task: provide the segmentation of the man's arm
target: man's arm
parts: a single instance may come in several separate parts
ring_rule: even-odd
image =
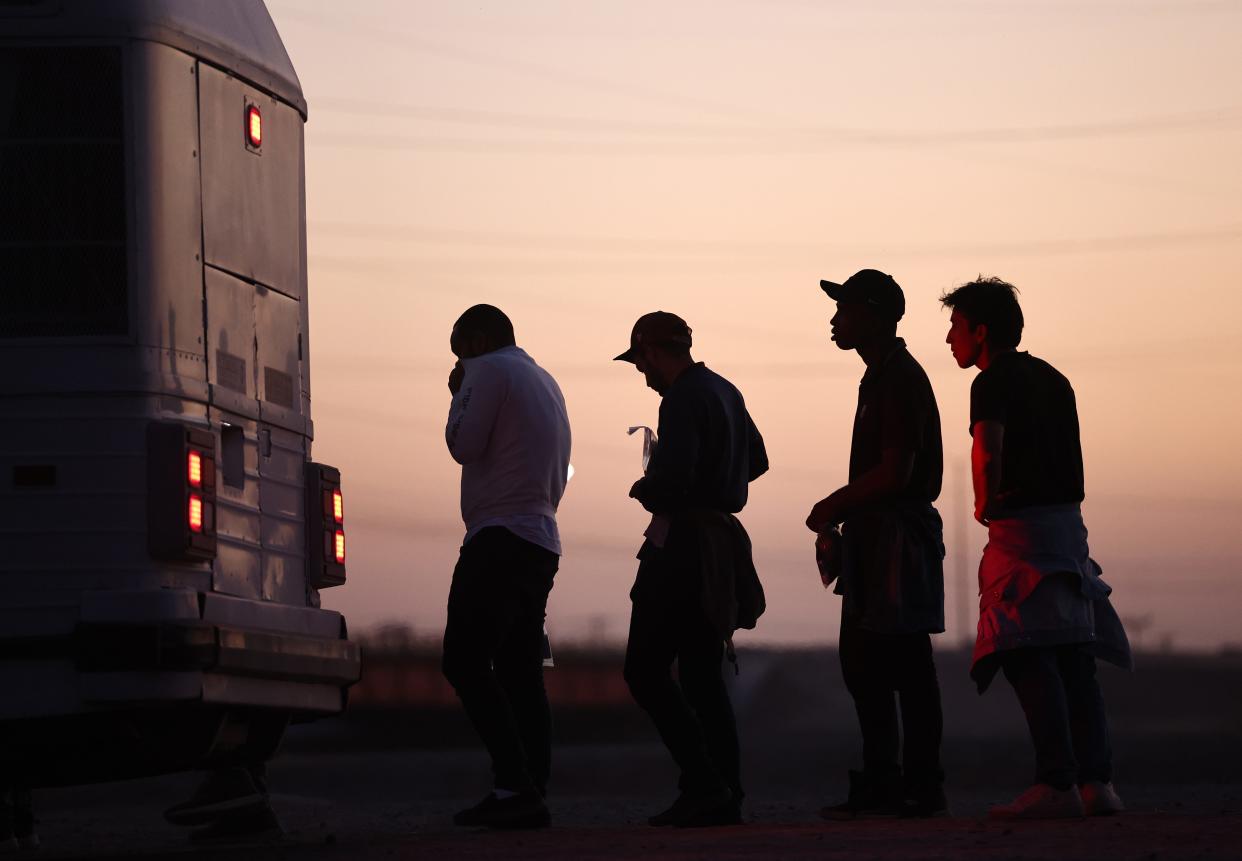
[[[813,508],[806,521],[808,528],[817,533],[844,520],[857,510],[870,504],[882,501],[902,491],[909,482],[914,466],[915,452],[905,449],[887,448],[882,451],[881,462],[856,479],[819,502]]]
[[[450,453],[457,463],[464,465],[480,460],[485,454],[504,394],[502,382],[495,369],[482,362],[474,361],[467,367],[458,392],[454,395],[450,408],[446,432],[446,440]]]
[[[647,474],[633,485],[629,495],[639,501],[645,509],[653,513],[665,513],[678,510],[685,507],[699,455],[699,433],[690,404],[683,401],[670,402],[666,399],[661,404],[658,428],[658,444],[648,466]]]
[[[987,526],[999,491],[1004,437],[1004,424],[994,420],[976,421],[972,428],[972,479],[975,501],[975,520]]]

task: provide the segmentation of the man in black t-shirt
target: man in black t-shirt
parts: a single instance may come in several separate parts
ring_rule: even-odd
[[[1111,752],[1102,696],[1095,675],[1096,656],[1129,667],[1129,646],[1097,564],[1090,558],[1080,506],[1085,494],[1076,399],[1068,380],[1048,363],[1018,350],[1024,320],[1012,285],[993,277],[968,283],[942,296],[942,304],[952,309],[948,343],[959,367],[980,369],[971,389],[972,470],[976,519],[990,530],[980,569],[980,621],[971,672],[982,693],[999,668],[1013,686],[1024,711],[1036,753],[1036,782],[1012,803],[991,809],[992,817],[1033,819],[1115,814],[1124,808],[1111,783]]]
[[[838,305],[831,322],[834,341],[841,350],[856,350],[868,367],[860,384],[850,457],[848,483],[815,505],[805,523],[817,534],[817,551],[834,542],[837,524],[843,523],[840,572],[835,591],[843,597],[839,651],[845,683],[854,700],[863,738],[863,772],[851,772],[849,799],[820,811],[825,818],[844,819],[899,815],[932,816],[947,812],[940,758],[942,712],[929,634],[944,632],[942,521],[932,504],[941,491],[942,453],[940,418],[928,377],[895,332],[905,306],[902,290],[890,275],[868,268],[841,283],[821,282],[821,287]],[[900,726],[905,742],[901,757],[896,693],[900,699]]]

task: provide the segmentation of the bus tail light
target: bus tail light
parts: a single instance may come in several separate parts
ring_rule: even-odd
[[[191,487],[196,488],[202,488],[202,452],[192,449],[187,453],[187,479]]]
[[[149,424],[147,437],[148,507],[148,549],[153,557],[178,561],[208,560],[216,556],[216,441],[213,432],[179,423],[158,421]]]
[[[315,463],[306,463],[306,503],[308,538],[308,580],[313,588],[321,589],[344,584],[346,580],[346,550],[344,506],[340,472],[332,467]]]
[[[259,107],[254,104],[247,104],[246,117],[246,137],[249,148],[258,150],[262,147],[263,137],[262,115]]]
[[[203,509],[204,509],[202,497],[197,494],[190,494],[187,516],[188,525],[191,531],[195,533],[202,533],[204,526]]]

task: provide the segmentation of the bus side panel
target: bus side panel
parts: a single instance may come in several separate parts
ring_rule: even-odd
[[[209,376],[212,404],[224,410],[254,419],[259,418],[255,353],[254,287],[246,282],[209,267],[205,273],[209,369]]]
[[[204,244],[207,263],[301,299],[302,257],[298,251],[301,238],[301,159],[303,128],[299,113],[209,65],[199,63],[200,125],[203,166]],[[246,145],[246,110],[251,103],[261,109],[263,141],[258,151]]]
[[[255,298],[257,365],[261,415],[264,421],[300,433],[305,432],[300,393],[300,371],[301,303],[282,294],[257,286]]]
[[[130,250],[133,305],[132,330],[138,345],[158,348],[163,390],[201,399],[206,394],[207,360],[203,342],[202,262],[200,258],[202,230],[199,165],[196,60],[186,54],[153,42],[134,42],[127,53],[127,91],[131,108],[127,118],[130,165]]]

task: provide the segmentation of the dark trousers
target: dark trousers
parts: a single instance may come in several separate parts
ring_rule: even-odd
[[[939,688],[929,634],[883,634],[860,628],[855,620],[843,615],[839,646],[839,654],[845,683],[854,701],[863,739],[864,772],[875,779],[890,780],[903,773],[906,792],[915,797],[939,789],[944,779],[940,758],[943,723]],[[900,740],[897,697],[900,705],[900,727],[904,735],[904,750]]]
[[[542,647],[546,604],[560,560],[556,554],[522,539],[502,527],[486,527],[462,546],[450,588],[443,654],[443,673],[455,689],[468,715],[491,756],[496,788],[517,792],[536,790],[545,794],[550,772],[551,748],[551,716],[543,680]]]
[[[1111,781],[1111,747],[1102,694],[1096,678],[1095,658],[1080,645],[1022,648],[1000,653],[1003,672],[1014,689],[1025,715],[1036,754],[1036,781],[1064,790],[1077,783]]]
[[[722,675],[723,641],[705,616],[691,571],[654,549],[642,563],[631,595],[633,604],[623,675],[636,702],[647,712],[681,772],[679,787],[684,792],[708,792],[727,785],[739,802],[743,796],[740,775],[738,734],[733,709]],[[674,660],[677,664],[677,680],[671,674]]]

